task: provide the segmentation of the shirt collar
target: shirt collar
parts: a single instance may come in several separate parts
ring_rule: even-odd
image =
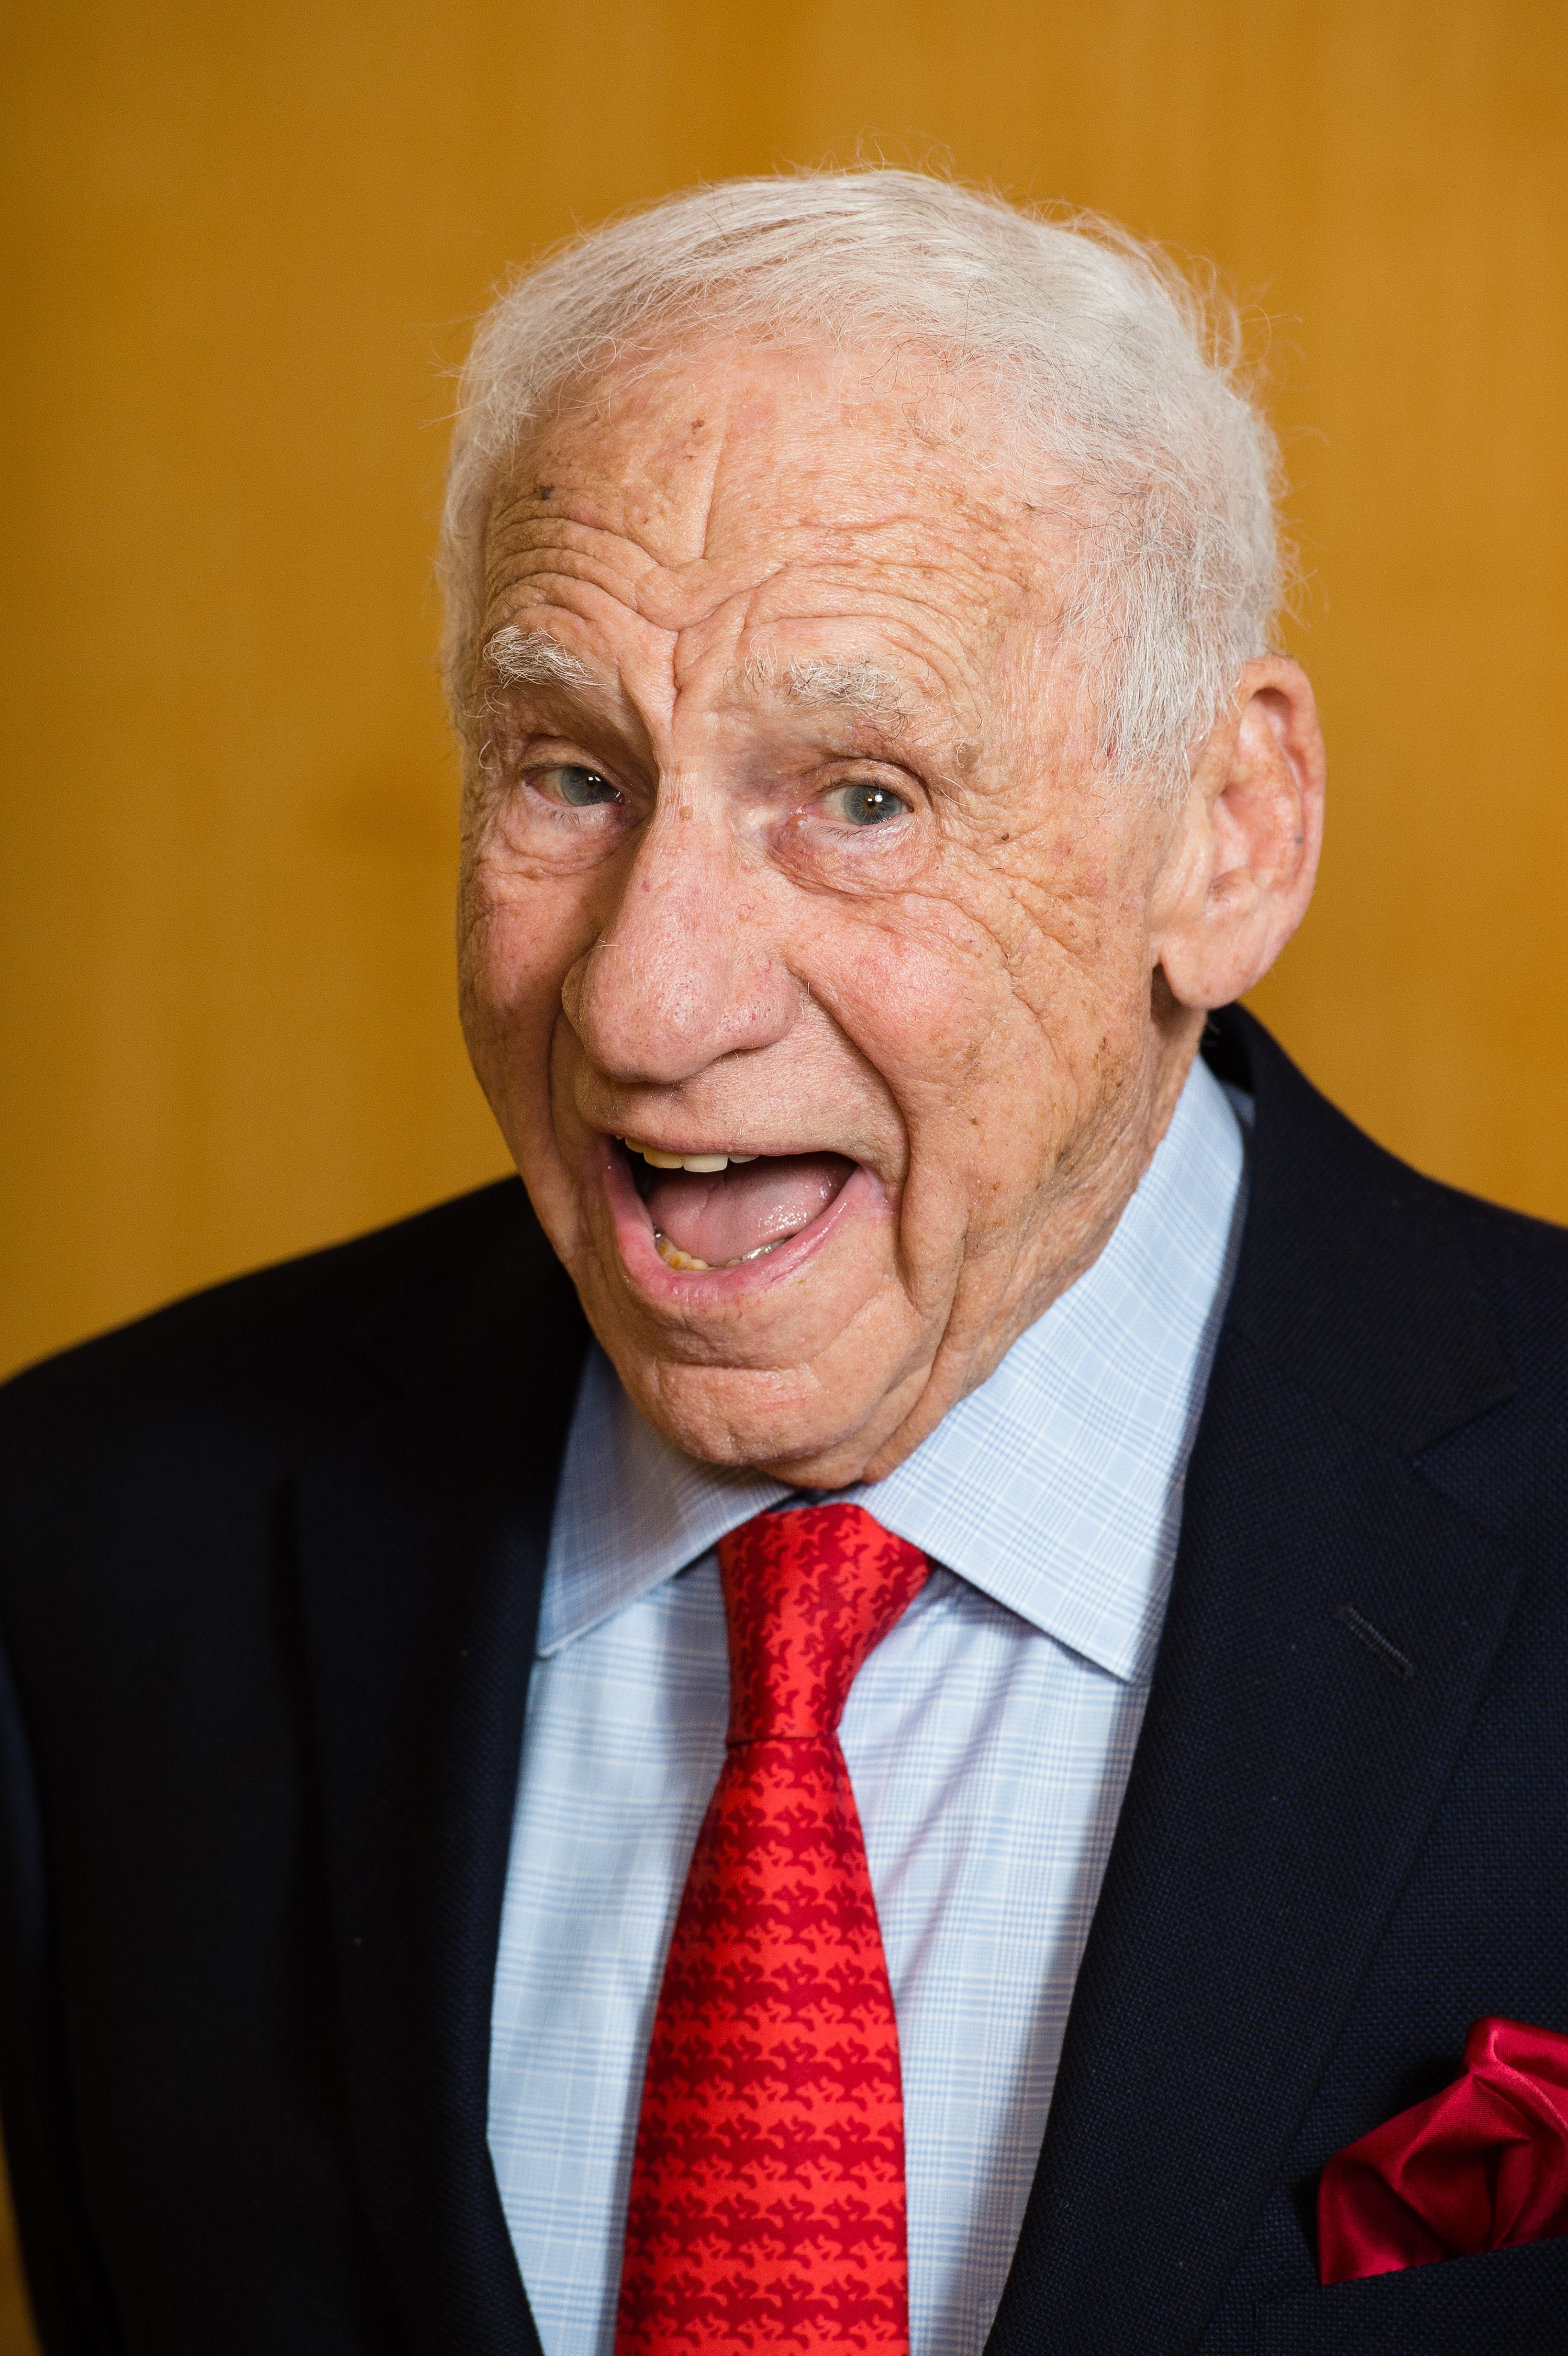
[[[1223,1088],[1199,1060],[1189,1076],[1168,1129],[1103,1252],[1080,1279],[1020,1337],[996,1368],[886,1481],[845,1491],[890,1528],[1035,1626],[1122,1680],[1143,1679],[1152,1666],[1179,1527],[1181,1490],[1239,1245],[1245,1194],[1244,1132]],[[709,1550],[728,1529],[796,1493],[762,1474],[707,1466],[685,1455],[639,1415],[596,1344],[588,1355],[565,1453],[548,1557],[538,1645],[548,1655]]]

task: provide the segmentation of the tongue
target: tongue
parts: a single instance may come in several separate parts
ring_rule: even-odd
[[[714,1175],[673,1172],[659,1172],[645,1199],[654,1227],[686,1254],[716,1268],[793,1235],[817,1216],[839,1193],[855,1164],[834,1153],[763,1158]]]

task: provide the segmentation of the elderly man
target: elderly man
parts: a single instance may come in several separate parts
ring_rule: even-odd
[[[1103,226],[1049,223],[917,175],[748,181],[677,199],[585,239],[518,284],[481,327],[464,395],[446,527],[451,687],[467,766],[461,989],[473,1059],[522,1175],[379,1235],[202,1296],[24,1377],[4,1407],[8,1878],[3,2021],[6,2132],[35,2301],[50,2356],[697,2354],[1544,2349],[1568,2343],[1568,1873],[1564,1873],[1563,1239],[1423,1181],[1344,1123],[1233,1002],[1265,972],[1306,908],[1320,839],[1324,756],[1308,682],[1268,637],[1278,591],[1269,435],[1197,302],[1158,260]]]

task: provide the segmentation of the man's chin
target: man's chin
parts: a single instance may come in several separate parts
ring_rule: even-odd
[[[652,1358],[618,1348],[615,1335],[602,1337],[630,1397],[646,1418],[688,1455],[716,1467],[760,1471],[795,1485],[832,1488],[854,1483],[905,1416],[904,1383],[887,1388],[871,1382],[849,1397],[837,1383],[826,1389],[816,1367],[764,1369]]]
[[[897,1279],[869,1254],[834,1282],[828,1269],[803,1270],[797,1281],[710,1314],[711,1303],[689,1303],[683,1316],[651,1315],[615,1271],[595,1259],[579,1275],[578,1290],[596,1333],[639,1412],[686,1454],[716,1467],[761,1469],[799,1486],[836,1487],[854,1482],[902,1423],[929,1378],[931,1346]]]

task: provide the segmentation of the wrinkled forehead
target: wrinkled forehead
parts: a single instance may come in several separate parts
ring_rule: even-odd
[[[487,568],[492,592],[557,548],[590,562],[590,549],[640,573],[695,576],[766,596],[769,584],[800,573],[923,582],[929,594],[972,604],[991,621],[1050,590],[1077,529],[1070,486],[1007,433],[986,389],[929,355],[876,349],[842,351],[809,343],[746,345],[727,337],[687,341],[626,359],[584,385],[522,444],[496,482],[487,538]]]
[[[989,740],[999,697],[1034,705],[1053,688],[1056,625],[1076,541],[1066,489],[1010,445],[985,402],[925,359],[809,347],[743,347],[729,337],[646,355],[600,375],[521,445],[497,485],[487,535],[483,647],[505,631],[544,632],[652,713],[677,695],[698,706],[730,701],[741,681],[749,702],[776,682],[792,703],[824,663],[812,700],[871,724],[870,701],[925,734]]]

